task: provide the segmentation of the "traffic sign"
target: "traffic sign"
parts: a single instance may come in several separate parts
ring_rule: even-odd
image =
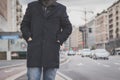
[[[0,36],[0,39],[5,39],[3,40],[10,39],[18,39],[20,37],[17,35],[6,36],[8,35],[4,36]]]

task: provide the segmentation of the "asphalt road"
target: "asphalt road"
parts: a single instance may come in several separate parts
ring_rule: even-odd
[[[26,70],[25,64],[26,62],[26,60],[10,60],[12,61],[1,60],[0,63],[0,80],[5,80],[11,76],[15,75],[21,72]],[[10,80],[10,79],[9,78],[9,80]]]
[[[26,60],[12,60],[8,61],[4,60],[0,60],[0,68],[3,67],[16,65],[21,64],[25,64],[26,62]]]
[[[60,69],[58,70],[66,76],[72,79],[73,80],[120,80],[120,56],[112,56],[108,59],[110,60],[104,60],[98,59],[100,60],[94,60],[90,58],[87,57],[83,58],[77,55],[75,56],[68,57],[70,58],[70,61],[65,64],[61,65]]]

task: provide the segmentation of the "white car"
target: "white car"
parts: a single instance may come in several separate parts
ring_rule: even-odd
[[[90,49],[84,49],[82,50],[81,51],[81,57],[90,57],[91,53],[92,54]]]
[[[106,59],[108,60],[109,58],[110,53],[106,50],[104,49],[98,49],[94,50],[94,52],[92,54],[92,58],[95,59],[101,58]]]
[[[75,51],[71,50],[68,52],[68,56],[75,55],[76,54]]]

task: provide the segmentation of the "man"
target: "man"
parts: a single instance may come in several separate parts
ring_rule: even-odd
[[[40,1],[35,1],[31,3],[28,4],[28,7],[24,16],[23,20],[21,24],[21,29],[23,36],[23,38],[27,41],[28,45],[27,54],[27,70],[28,80],[40,80],[41,76],[41,73],[43,69],[43,80],[55,80],[55,78],[56,72],[59,67],[59,53],[60,45],[62,45],[64,41],[66,41],[69,36],[70,35],[72,31],[72,27],[67,15],[66,11],[66,7],[61,4],[57,3],[56,0],[38,0]]]

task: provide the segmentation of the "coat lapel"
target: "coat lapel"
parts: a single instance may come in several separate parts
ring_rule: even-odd
[[[37,8],[39,9],[37,9],[40,14],[40,15],[44,16],[44,12],[42,8],[42,5],[39,1],[39,4]]]
[[[46,17],[48,17],[55,13],[58,9],[58,7],[56,6],[51,8],[50,8],[48,12]]]

